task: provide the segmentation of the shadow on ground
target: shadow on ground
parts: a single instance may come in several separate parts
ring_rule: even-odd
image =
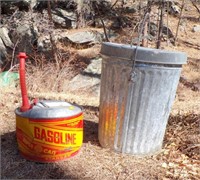
[[[84,120],[84,132],[83,143],[87,143],[89,142],[94,145],[99,146],[100,146],[98,139],[98,124],[99,123],[88,120]]]
[[[7,133],[1,136],[1,179],[62,179],[77,179],[79,178],[74,175],[69,173],[68,175],[67,170],[67,169],[63,170],[55,163],[42,163],[32,162],[25,159],[20,156],[17,148],[16,135],[15,131],[13,132]]]
[[[17,145],[16,137],[16,133],[15,131],[4,134],[1,137],[1,179],[81,179],[78,175],[74,173],[65,166],[65,168],[60,167],[58,163],[40,163],[29,161],[20,156]],[[98,128],[98,123],[87,120],[84,120],[84,143],[86,143],[90,142],[91,144],[99,146],[98,140],[98,136],[97,132]],[[66,162],[61,162],[64,163]]]

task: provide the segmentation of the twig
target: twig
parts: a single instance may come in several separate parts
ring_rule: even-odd
[[[18,38],[13,48],[12,55],[11,63],[10,68],[11,69],[13,65],[13,61],[14,59],[16,46],[18,45],[19,41],[19,40]]]
[[[48,8],[47,8],[49,19],[52,23],[53,20],[52,18],[51,7],[51,2],[49,1],[47,1]]]
[[[142,4],[142,0],[140,0],[139,3],[139,15],[141,16],[142,15],[141,12],[142,7],[141,9]]]
[[[116,0],[114,4],[112,5],[110,9],[112,10],[114,6],[118,3],[119,0]]]
[[[7,22],[9,23],[12,22],[13,17],[16,15],[19,10],[20,9],[16,9],[15,11],[11,16]]]
[[[149,36],[144,36],[144,29],[145,23],[148,17],[149,19],[150,15],[150,14],[152,2],[149,0],[147,4],[147,7],[145,11],[143,19],[140,21],[138,28],[138,37],[137,46],[139,46],[141,41],[142,40],[146,37],[147,37]],[[131,43],[131,47],[133,44],[134,38]]]
[[[1,2],[0,0],[0,19],[2,19],[1,14],[2,16],[2,9],[1,6],[2,8]],[[0,69],[1,70],[1,67]],[[1,72],[2,71],[0,71],[0,72]]]
[[[59,72],[59,73],[56,77],[55,83],[54,84],[52,88],[52,90],[55,90],[56,86],[56,84],[57,86],[59,81],[62,77],[61,76],[63,72],[65,69],[66,68],[62,68]]]
[[[164,5],[164,1],[162,0],[160,3],[161,12],[160,13],[159,25],[158,36],[156,48],[159,49],[161,44],[161,39],[163,24],[163,19]]]
[[[135,26],[134,25],[133,30],[130,37],[131,37],[132,40],[130,44],[132,48],[134,40],[133,36],[135,31],[138,26],[139,28],[139,22],[137,22]]]
[[[199,14],[200,14],[200,10],[197,6],[193,0],[190,0],[193,6],[195,7]]]
[[[57,48],[54,40],[52,35],[54,34],[50,32],[49,34],[50,36],[50,40],[52,47],[52,53],[56,62],[57,69],[59,70],[60,66],[59,67],[59,62],[57,56]],[[51,23],[53,22],[51,10],[51,6],[50,1],[47,2],[48,6],[48,13],[49,19]]]
[[[193,144],[195,145],[191,144],[189,144],[191,145],[182,151],[186,151],[189,150],[193,148],[200,147],[200,144]]]
[[[105,26],[103,19],[100,17],[101,23],[102,23],[105,36],[107,42],[109,42],[109,38],[108,38]]]
[[[167,1],[167,44],[169,47],[169,1]]]
[[[54,40],[52,36],[52,33],[50,33],[50,41],[52,45],[52,53],[56,62],[57,69],[59,70],[60,67],[57,55],[57,48]]]
[[[109,39],[106,31],[105,24],[100,14],[99,8],[98,7],[96,3],[95,5],[97,9],[97,11],[99,15],[101,22],[102,23],[105,36],[107,42],[109,42]]]
[[[148,36],[148,23],[146,20],[144,27],[143,36],[146,37]],[[147,38],[143,38],[142,41],[142,45],[143,47],[147,47],[148,45],[148,39]]]
[[[148,13],[148,17],[149,23],[150,25],[150,19],[151,5],[152,5],[150,0],[148,0],[147,6],[146,13]],[[143,35],[144,37],[148,37],[148,22],[146,21],[144,25]],[[143,38],[142,42],[142,46],[145,47],[149,46],[148,45],[148,38]]]
[[[13,66],[7,71],[10,72],[16,67],[20,65],[18,64],[17,64]]]
[[[176,34],[174,40],[174,44],[176,45],[177,38],[178,36],[178,32],[181,21],[184,8],[185,2],[185,0],[182,0],[182,3],[180,15],[177,27],[176,32]]]
[[[78,18],[77,28],[80,28],[85,27],[86,23],[84,16],[84,14],[86,10],[84,8],[87,4],[88,3],[83,0],[77,0],[77,20]]]
[[[137,46],[139,46],[142,39],[144,38],[142,34],[144,25],[146,21],[147,17],[149,17],[149,13],[147,12],[144,17],[142,21],[139,23],[138,32],[138,37]],[[133,44],[134,38],[131,43],[131,47]]]

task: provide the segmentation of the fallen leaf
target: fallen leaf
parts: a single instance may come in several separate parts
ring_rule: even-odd
[[[162,163],[162,167],[165,168],[169,167],[168,166],[167,163]]]

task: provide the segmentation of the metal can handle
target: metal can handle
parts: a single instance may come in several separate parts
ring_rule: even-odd
[[[145,23],[147,19],[148,17],[149,19],[149,12],[146,12],[144,18],[141,23],[140,27],[138,31],[138,38],[137,45],[133,52],[131,56],[131,59],[133,63],[131,72],[130,76],[130,80],[131,82],[135,82],[137,78],[136,68],[135,65],[136,67],[136,62],[138,47],[140,46],[140,42],[142,38],[142,32],[144,28]]]
[[[137,77],[136,69],[135,65],[136,67],[136,63],[137,51],[138,47],[137,45],[133,52],[131,56],[131,61],[133,62],[132,67],[132,68],[130,76],[130,80],[131,82],[135,82]]]

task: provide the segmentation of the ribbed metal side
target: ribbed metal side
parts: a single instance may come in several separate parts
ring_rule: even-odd
[[[115,150],[124,153],[143,155],[151,154],[161,149],[167,123],[171,108],[176,92],[181,70],[181,67],[168,67],[152,65],[136,64],[137,79],[134,83],[129,80],[131,69],[131,65],[125,62],[125,60],[113,60],[108,58],[104,58],[102,72],[100,103],[99,135],[99,140],[101,145]]]
[[[130,74],[131,70],[127,71],[127,65],[121,63],[117,63],[113,64],[112,62],[103,60],[102,69],[101,79],[102,79],[101,83],[100,106],[99,129],[99,138],[100,144],[104,147],[114,148],[117,149],[121,146],[121,141],[123,126],[125,112],[126,100],[128,93],[128,85],[127,87],[128,81],[128,74]]]

